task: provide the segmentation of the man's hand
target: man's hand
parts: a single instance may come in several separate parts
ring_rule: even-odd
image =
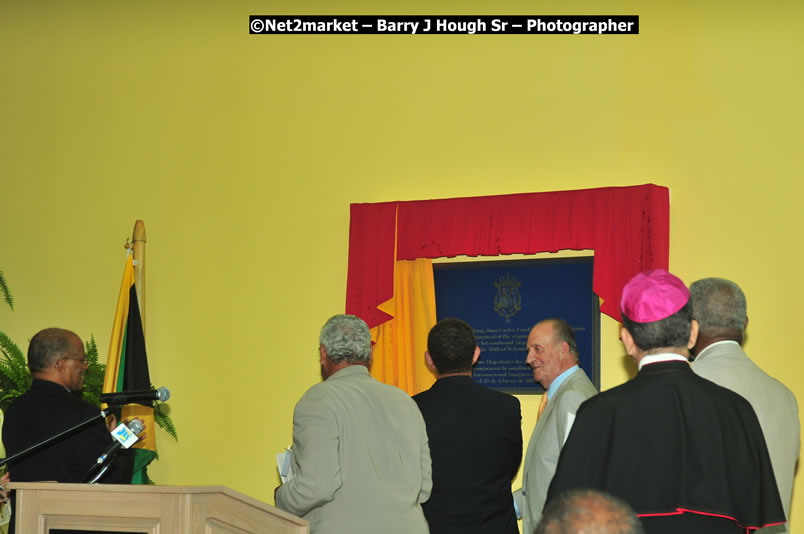
[[[116,416],[113,414],[111,414],[107,416],[106,421],[106,425],[109,432],[113,432],[116,427],[118,426],[117,423]]]
[[[142,427],[142,431],[138,434],[138,441],[141,441],[145,438],[146,434],[146,429],[147,427],[145,423],[142,419],[138,418],[130,418],[122,421],[122,422],[128,426],[131,422],[131,421],[135,420],[139,421]]]
[[[134,420],[138,420],[142,426],[142,430],[138,436],[138,442],[144,439],[146,435],[146,430],[147,426],[143,420],[139,418],[129,418],[120,421],[127,426]],[[118,423],[114,414],[110,414],[112,415],[107,416],[107,428],[109,432],[113,432],[118,425]]]
[[[0,479],[0,503],[4,503],[8,501],[8,485],[10,481],[10,477],[9,473],[5,473]]]

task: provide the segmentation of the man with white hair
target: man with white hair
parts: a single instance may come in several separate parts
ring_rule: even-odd
[[[294,477],[277,489],[275,495],[276,506],[310,521],[311,534],[347,533],[352,534],[428,534],[428,526],[420,504],[429,498],[432,486],[431,463],[425,424],[416,403],[402,390],[382,383],[371,377],[368,370],[371,357],[371,341],[368,327],[364,321],[352,315],[335,315],[322,328],[319,340],[320,365],[324,382],[314,385],[302,397],[294,410],[293,465]]]
[[[795,469],[800,449],[800,425],[797,402],[793,393],[781,382],[767,374],[752,361],[742,349],[745,328],[748,324],[746,298],[739,286],[732,281],[720,278],[705,278],[691,284],[690,289],[693,317],[700,325],[698,339],[691,352],[695,359],[691,366],[695,373],[739,394],[750,402],[756,413],[765,437],[785,514],[789,518]],[[789,524],[775,530],[784,533],[789,529]]]

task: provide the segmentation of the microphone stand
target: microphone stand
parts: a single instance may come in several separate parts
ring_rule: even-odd
[[[113,454],[106,457],[101,464],[96,464],[91,467],[82,479],[82,483],[94,484],[104,475],[109,468],[112,461],[116,458],[117,454]]]
[[[83,483],[94,484],[107,472],[112,463],[119,453],[121,442],[114,441],[114,449],[104,451],[95,463],[87,471],[81,481]]]
[[[21,451],[6,458],[0,459],[0,467],[38,450],[58,440],[71,433],[88,426],[98,418],[105,419],[107,414],[103,409],[97,414],[61,432],[32,445]]]

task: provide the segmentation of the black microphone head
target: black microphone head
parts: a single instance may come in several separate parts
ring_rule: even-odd
[[[170,399],[170,392],[167,388],[163,387],[161,387],[156,390],[157,396],[156,394],[156,399],[160,402],[164,402]]]

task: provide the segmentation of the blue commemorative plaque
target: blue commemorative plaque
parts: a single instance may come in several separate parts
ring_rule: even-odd
[[[473,371],[475,383],[510,393],[543,393],[543,388],[533,380],[532,372],[525,362],[528,333],[534,324],[544,319],[554,317],[566,320],[574,329],[579,353],[579,363],[596,387],[600,388],[599,365],[600,358],[599,339],[599,300],[592,290],[593,257],[578,258],[454,263],[434,264],[437,320],[452,317],[464,320],[473,327],[481,355]]]

